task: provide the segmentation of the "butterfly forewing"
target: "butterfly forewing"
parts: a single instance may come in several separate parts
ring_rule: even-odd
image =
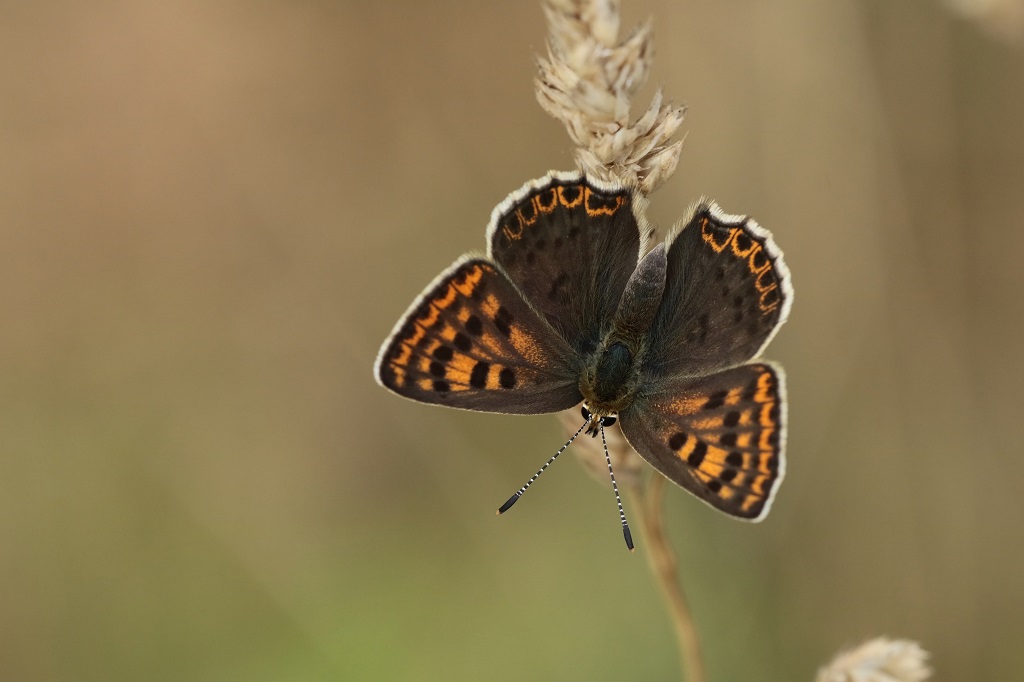
[[[691,220],[670,242],[665,293],[650,332],[652,351],[645,367],[652,381],[660,377],[702,374],[748,361],[761,351],[787,316],[793,298],[789,272],[770,234],[749,218],[725,215],[713,202],[703,202],[697,207]]]
[[[530,308],[504,273],[490,261],[477,258],[463,258],[443,273],[408,310],[382,348],[374,371],[380,384],[406,398],[454,407],[491,412],[530,414],[560,411],[581,402],[578,386],[579,371],[573,352],[558,334]]]
[[[638,261],[642,236],[633,209],[634,195],[625,188],[603,189],[580,174],[550,174],[526,185],[495,209],[488,232],[489,254],[508,274],[527,299],[578,353],[585,354],[593,350],[609,326],[626,284]]]
[[[784,443],[785,393],[781,368],[765,363],[753,363],[698,378],[679,378],[661,383],[659,392],[639,398],[619,417],[622,431],[634,449],[665,476],[719,510],[740,518],[758,520],[767,514],[773,494],[784,474]]]

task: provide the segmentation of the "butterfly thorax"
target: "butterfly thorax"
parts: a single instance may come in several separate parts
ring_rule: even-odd
[[[604,342],[593,355],[581,377],[580,388],[587,409],[597,417],[616,415],[628,407],[632,402],[640,383],[637,368],[638,348],[628,342],[611,337]]]

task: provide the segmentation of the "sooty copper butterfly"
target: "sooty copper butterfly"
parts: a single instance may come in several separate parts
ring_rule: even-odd
[[[785,397],[783,369],[771,363],[754,361],[786,319],[793,295],[789,272],[770,234],[749,218],[726,215],[711,201],[700,201],[687,222],[654,248],[644,251],[650,232],[642,215],[644,198],[627,188],[603,184],[578,173],[552,173],[521,188],[496,207],[487,230],[487,256],[464,255],[429,285],[403,316],[381,348],[374,371],[379,384],[401,396],[423,402],[486,412],[533,414],[558,412],[583,402],[584,425],[498,512],[506,511],[546,467],[586,428],[594,435],[617,418],[628,442],[655,469],[711,506],[735,517],[756,521],[765,517],[784,473]],[[633,547],[620,502],[619,510],[627,545]]]

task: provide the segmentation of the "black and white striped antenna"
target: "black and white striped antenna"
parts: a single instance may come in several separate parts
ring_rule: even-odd
[[[601,418],[599,421],[601,437],[610,476],[617,504],[624,537],[628,549],[632,552],[634,549],[630,531],[617,486],[607,445],[604,429],[606,423],[610,424],[606,418]],[[614,423],[614,418],[611,418],[611,422]]]
[[[510,497],[497,511],[497,515],[501,515],[510,509],[515,503],[537,479],[580,434],[592,422],[592,417],[588,416],[587,420],[573,436],[529,479],[529,481]]]
[[[510,509],[526,491],[540,476],[568,447],[585,429],[592,428],[587,432],[596,435],[593,431],[599,430],[618,509],[624,537],[628,549],[634,552],[634,547],[613,471],[611,460],[604,431],[605,425],[610,426],[616,421],[616,417],[600,417],[596,419],[584,405],[581,412],[586,421],[573,435],[536,473],[497,510],[497,515],[501,515]]]

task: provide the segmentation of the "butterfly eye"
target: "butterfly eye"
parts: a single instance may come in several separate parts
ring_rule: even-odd
[[[601,425],[607,427],[611,426],[616,422],[617,418],[613,416],[609,416],[607,417],[602,417],[600,420]]]
[[[592,416],[591,412],[590,412],[585,405],[581,409],[581,413],[583,418],[587,420],[590,420]]]

